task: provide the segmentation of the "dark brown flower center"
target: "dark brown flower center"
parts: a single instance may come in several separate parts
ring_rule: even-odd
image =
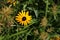
[[[23,16],[22,21],[25,21],[26,19],[26,17],[24,17]]]

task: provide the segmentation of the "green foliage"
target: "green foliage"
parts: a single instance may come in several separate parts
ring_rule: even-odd
[[[1,0],[0,3],[0,40],[50,40],[52,36],[53,40],[55,38],[53,37],[60,36],[60,0],[14,0],[16,1],[15,5],[15,7],[13,3],[7,3],[7,0]],[[31,23],[26,26],[23,26],[16,21],[15,18],[15,16],[22,10],[29,11],[29,13],[32,17]],[[7,9],[5,8],[13,8],[11,9],[7,11],[6,12]],[[11,2],[13,1],[14,2],[13,0]],[[60,40],[60,37],[59,38]]]

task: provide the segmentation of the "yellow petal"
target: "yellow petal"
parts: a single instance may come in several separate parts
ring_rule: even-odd
[[[24,23],[24,26],[28,25],[27,24],[26,20]]]
[[[22,26],[24,23],[22,20],[21,22]]]
[[[27,10],[26,15],[29,15],[29,12]]]

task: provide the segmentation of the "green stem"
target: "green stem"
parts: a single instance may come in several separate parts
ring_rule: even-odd
[[[17,39],[15,40],[18,40],[18,36],[17,34]],[[17,32],[18,34],[18,31]]]
[[[25,40],[27,40],[27,36],[30,34],[33,29],[33,27],[30,31],[29,29],[29,32],[27,34],[26,33]]]
[[[13,34],[7,38],[11,38],[11,37],[19,35],[23,33],[27,32],[27,30],[23,31],[22,31],[15,34]]]
[[[45,15],[47,18],[48,7],[48,0],[46,2],[46,10]]]

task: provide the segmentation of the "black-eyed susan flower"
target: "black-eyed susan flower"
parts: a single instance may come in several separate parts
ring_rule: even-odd
[[[32,18],[32,16],[30,16],[28,11],[26,12],[22,10],[20,13],[19,11],[19,13],[16,17],[16,21],[20,23],[18,24],[21,24],[25,26],[30,23],[30,22]]]

